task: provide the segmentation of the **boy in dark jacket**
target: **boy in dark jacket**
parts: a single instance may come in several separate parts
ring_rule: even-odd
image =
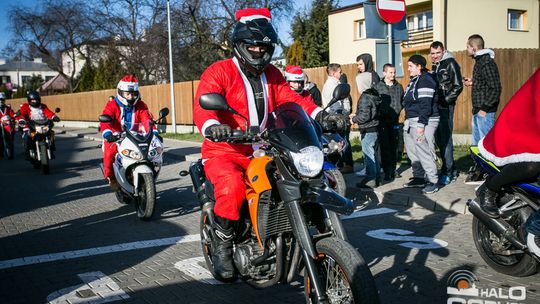
[[[378,93],[375,89],[370,88],[363,92],[358,102],[356,114],[350,114],[351,124],[357,123],[361,133],[361,139],[362,149],[364,156],[364,164],[366,171],[366,176],[361,182],[357,184],[357,187],[375,187],[379,186],[380,172],[378,132],[379,121],[378,116],[378,108],[381,103],[381,99]]]
[[[392,181],[395,177],[395,172],[397,161],[398,149],[399,115],[402,109],[402,104],[404,92],[402,85],[395,80],[396,69],[392,64],[388,63],[383,66],[383,72],[384,78],[374,86],[379,93],[381,100],[380,110],[379,137],[381,156],[381,167],[383,168],[385,181]]]

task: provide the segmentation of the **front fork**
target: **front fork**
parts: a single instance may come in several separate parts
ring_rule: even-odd
[[[306,222],[298,200],[293,200],[285,204],[286,209],[289,217],[289,220],[292,226],[292,230],[295,237],[302,250],[302,254],[306,269],[314,288],[315,295],[317,299],[317,303],[327,303],[328,299],[326,295],[323,291],[324,289],[319,279],[317,267],[315,260],[317,257],[317,253],[308,230]]]

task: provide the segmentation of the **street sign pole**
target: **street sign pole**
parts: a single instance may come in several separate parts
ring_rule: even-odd
[[[393,49],[392,32],[392,24],[390,23],[388,23],[388,63],[393,64],[393,58],[392,53]]]
[[[169,54],[169,58],[170,80],[170,96],[171,100],[172,120],[172,131],[175,135],[177,133],[176,124],[175,98],[174,85],[173,69],[172,52],[171,34],[170,9],[170,2],[171,1],[167,0],[167,8],[168,30],[168,34]]]

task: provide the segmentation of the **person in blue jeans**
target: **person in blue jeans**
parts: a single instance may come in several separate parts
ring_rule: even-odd
[[[439,176],[439,184],[446,185],[457,179],[459,173],[455,165],[453,153],[454,152],[452,136],[453,132],[453,127],[454,109],[457,99],[463,88],[462,77],[459,65],[454,58],[451,52],[445,49],[443,43],[439,41],[434,41],[430,46],[430,54],[432,61],[432,73],[436,76],[438,83],[438,102],[440,121],[435,135],[437,146],[439,147],[442,164]]]
[[[501,90],[501,83],[498,68],[494,60],[495,54],[493,50],[484,48],[484,39],[479,35],[475,34],[470,36],[467,43],[467,53],[475,59],[472,78],[463,77],[463,83],[467,86],[472,86],[472,144],[476,146],[481,139],[490,131],[495,122],[495,117],[500,100]],[[466,182],[474,182],[473,177],[482,176],[482,174],[478,174],[477,170],[471,170]]]
[[[358,102],[356,113],[349,116],[352,124],[357,123],[361,133],[361,138],[362,150],[364,158],[364,163],[366,171],[366,177],[355,186],[362,188],[367,187],[377,187],[380,183],[380,163],[378,135],[378,131],[379,121],[378,116],[379,107],[381,103],[381,99],[378,92],[375,89],[371,88],[363,92]]]

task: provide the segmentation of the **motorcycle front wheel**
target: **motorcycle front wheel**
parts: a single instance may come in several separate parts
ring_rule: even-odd
[[[44,175],[48,175],[50,171],[49,168],[49,160],[47,150],[47,146],[44,144],[40,144],[39,146],[39,150],[41,161],[41,168],[42,172]]]
[[[524,252],[511,254],[499,254],[503,252],[511,252],[518,249],[504,238],[499,238],[484,225],[481,221],[474,217],[472,223],[472,231],[475,246],[479,254],[486,263],[497,272],[516,277],[523,277],[535,274],[538,270],[538,264],[532,256]],[[517,233],[519,240],[526,244],[526,233],[524,226],[527,219],[533,212],[531,208],[521,208],[514,211],[507,221]]]
[[[4,155],[5,155],[7,159],[12,160],[14,156],[14,149],[13,136],[10,134],[6,132],[4,137],[3,140]]]
[[[352,245],[343,240],[333,237],[329,237],[321,240],[316,243],[316,247],[318,254],[318,258],[316,261],[319,280],[330,303],[379,303],[378,291],[374,280],[370,270],[361,256]],[[317,303],[314,290],[309,275],[304,274],[304,288],[306,303]]]
[[[330,185],[329,185],[335,192],[344,197],[345,197],[346,193],[346,182],[344,178],[342,173],[337,169],[333,169],[324,171],[325,175],[329,181]]]
[[[153,176],[151,173],[143,173],[140,178],[139,187],[139,191],[135,206],[138,218],[144,220],[149,220],[153,216],[155,204],[156,194],[155,186]]]

